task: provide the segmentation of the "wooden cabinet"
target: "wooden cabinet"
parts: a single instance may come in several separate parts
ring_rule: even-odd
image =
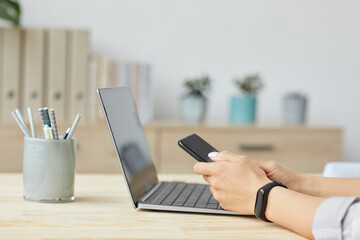
[[[226,150],[248,156],[253,160],[275,160],[292,169],[299,172],[314,173],[318,173],[322,172],[324,165],[330,161],[341,161],[341,129],[335,128],[284,127],[245,127],[225,126],[177,127],[163,127],[159,134],[157,146],[158,151],[158,160],[160,163],[158,167],[160,172],[191,172],[195,160],[177,146],[177,141],[187,135],[192,133],[196,133],[204,138],[213,146],[219,150]]]
[[[192,133],[198,134],[219,150],[227,150],[247,156],[254,160],[275,160],[299,172],[314,173],[322,172],[325,163],[331,161],[341,161],[341,141],[342,129],[332,127],[309,127],[305,126],[291,127],[236,126],[224,124],[220,125],[186,125],[178,123],[158,122],[144,126],[144,129],[153,160],[158,171],[164,173],[191,173],[195,160],[177,146],[178,140]],[[86,123],[80,123],[74,135],[78,141],[76,172],[84,173],[121,173],[117,157],[107,128],[105,123],[90,124]],[[20,172],[22,168],[23,135],[16,124],[0,124],[0,151],[2,155],[0,159],[0,172]],[[66,129],[68,124],[59,124],[59,129]]]

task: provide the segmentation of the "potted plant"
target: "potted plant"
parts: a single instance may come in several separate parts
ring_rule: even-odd
[[[189,79],[185,79],[183,86],[185,87],[186,93],[181,97],[180,102],[180,111],[181,117],[184,121],[196,123],[204,121],[206,113],[207,103],[207,99],[205,95],[210,88],[211,81],[209,77],[206,75],[201,77]]]
[[[307,99],[306,95],[300,92],[293,91],[286,94],[285,95],[283,99],[283,117],[284,123],[289,124],[301,124],[305,123],[306,119],[307,105]]]
[[[256,118],[256,95],[263,87],[263,83],[260,76],[257,74],[253,74],[242,77],[244,78],[235,78],[234,81],[235,85],[237,86],[241,93],[241,94],[232,97],[231,102],[230,121],[233,123],[251,123],[255,122]]]
[[[16,0],[0,0],[0,18],[11,23],[14,27],[16,27],[20,26],[21,14],[21,8],[19,2]]]

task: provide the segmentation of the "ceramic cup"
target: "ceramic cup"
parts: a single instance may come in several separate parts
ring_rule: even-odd
[[[64,140],[51,140],[39,138],[24,137],[23,168],[23,194],[25,200],[40,202],[68,202],[74,200],[74,185],[75,173],[76,151],[76,139],[73,138]]]

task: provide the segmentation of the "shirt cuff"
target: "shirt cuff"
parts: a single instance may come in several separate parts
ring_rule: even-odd
[[[358,197],[332,197],[324,200],[319,206],[316,211],[313,222],[312,227],[312,232],[315,239],[320,239],[320,240],[324,239],[329,240],[338,239],[342,239],[342,222],[349,208],[356,199]]]

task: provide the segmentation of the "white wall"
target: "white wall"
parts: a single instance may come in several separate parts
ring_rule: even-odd
[[[309,123],[339,125],[344,127],[344,145],[345,159],[351,161],[360,161],[360,115],[359,111],[360,91],[360,1],[342,0],[178,0],[22,0],[24,11],[24,26],[56,26],[89,28],[92,32],[92,48],[94,52],[108,54],[119,60],[135,60],[151,62],[154,68],[154,80],[156,115],[159,118],[174,118],[178,116],[177,101],[182,92],[181,83],[185,77],[208,73],[214,80],[213,89],[210,96],[209,119],[227,120],[229,112],[229,96],[237,92],[231,80],[233,76],[256,71],[262,74],[267,87],[259,96],[259,117],[261,123],[281,123],[281,97],[284,92],[295,89],[307,92],[310,98]]]

